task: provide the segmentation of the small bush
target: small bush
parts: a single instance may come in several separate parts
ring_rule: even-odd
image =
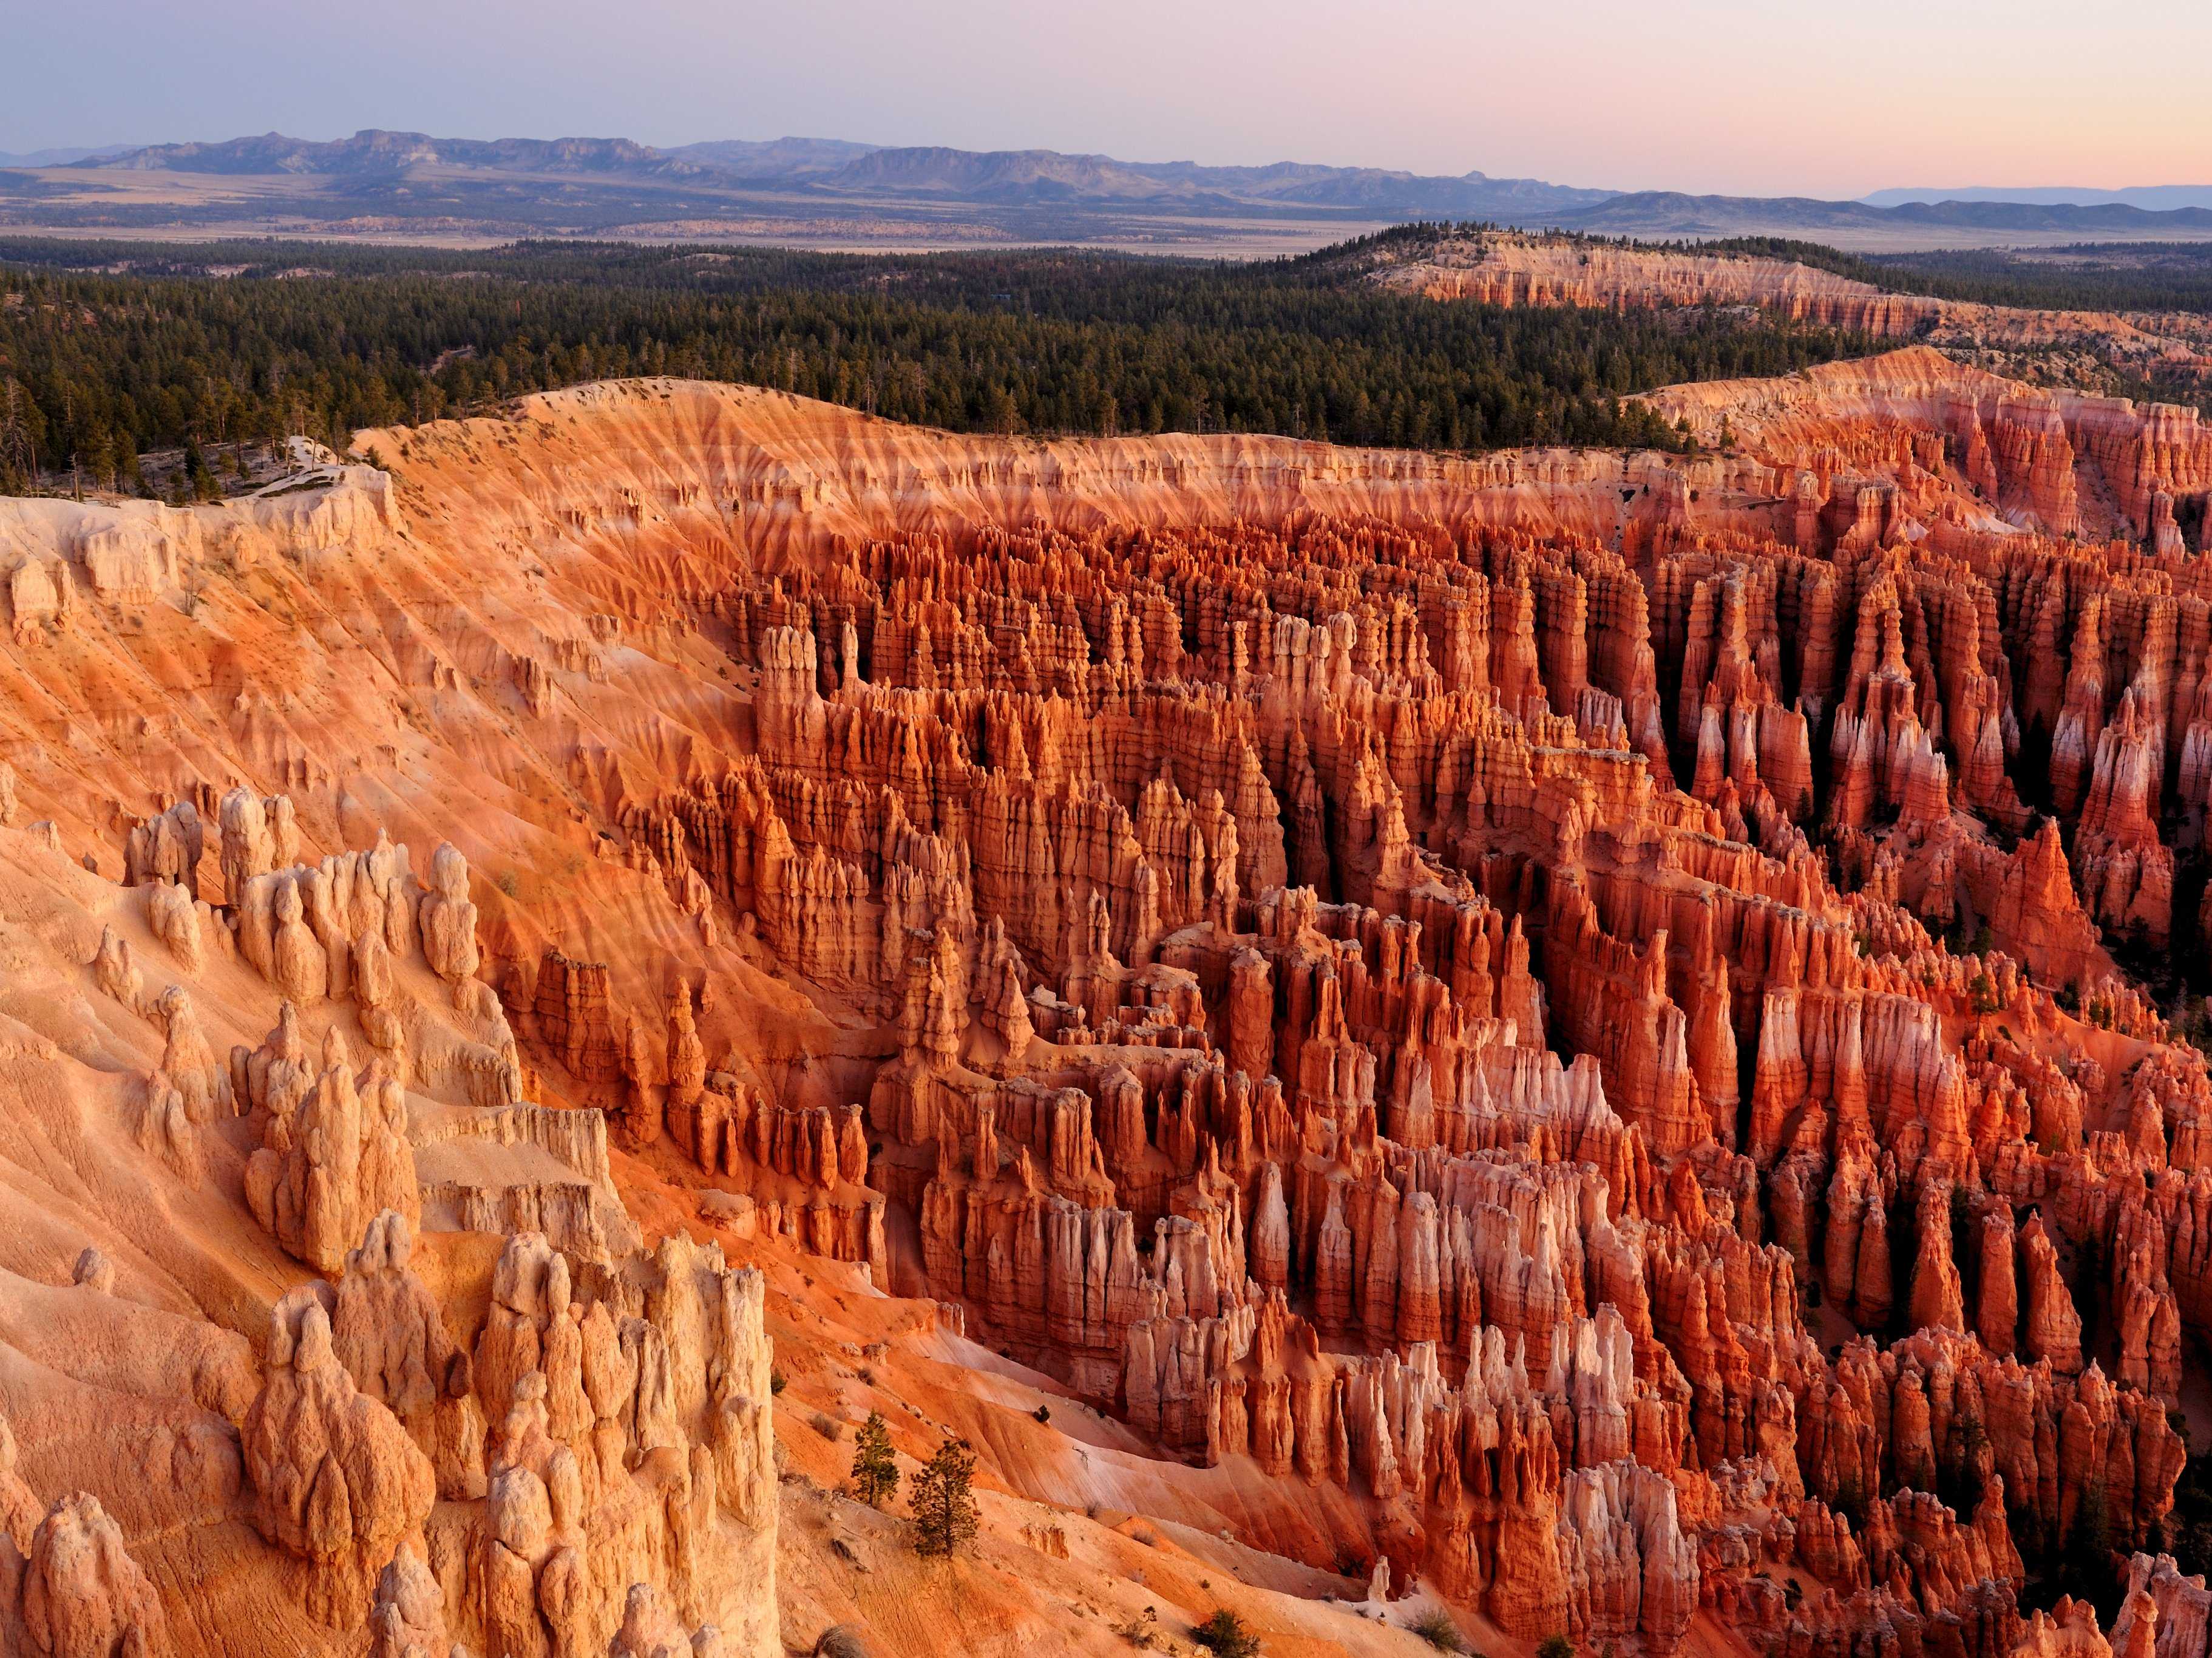
[[[1041,1424],[1048,1424],[1051,1414],[1048,1406],[1041,1405],[1032,1414],[1035,1420]]]
[[[1407,1625],[1408,1631],[1437,1651],[1463,1655],[1467,1650],[1463,1638],[1452,1618],[1441,1608],[1433,1608],[1422,1613]]]
[[[1117,1626],[1115,1631],[1133,1646],[1146,1650],[1154,1649],[1158,1636],[1157,1609],[1147,1606],[1140,1614]]]
[[[1257,1658],[1262,1649],[1259,1638],[1247,1628],[1237,1614],[1223,1607],[1191,1631],[1194,1640],[1219,1658]]]
[[[1537,1649],[1537,1658],[1576,1658],[1576,1649],[1571,1640],[1564,1634],[1553,1634],[1544,1638]]]
[[[784,1390],[787,1384],[787,1378],[780,1370],[774,1370],[771,1374],[770,1388],[772,1395],[780,1395]]]
[[[811,1425],[817,1433],[832,1442],[838,1442],[842,1438],[843,1424],[825,1413],[817,1412],[811,1417]]]

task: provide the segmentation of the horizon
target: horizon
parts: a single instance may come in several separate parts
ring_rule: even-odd
[[[830,143],[855,144],[873,150],[939,149],[975,155],[1036,154],[1109,161],[1133,166],[1263,167],[1282,165],[1343,168],[1435,178],[1483,176],[1494,179],[1534,179],[1553,185],[1624,194],[1662,193],[1723,197],[1741,192],[1662,185],[1622,188],[1572,178],[1498,172],[1480,167],[1429,173],[1387,161],[1316,161],[1295,154],[1279,155],[1267,161],[1223,161],[1201,155],[1146,155],[1042,144],[969,146],[929,142],[885,142],[825,131],[783,131],[760,137],[721,133],[653,144],[620,131],[459,131],[374,124],[325,135],[274,127],[233,132],[220,137],[189,137],[125,142],[24,143],[0,150],[0,156],[80,152],[118,157],[148,149],[196,145],[208,147],[257,138],[281,137],[304,143],[331,144],[372,132],[407,134],[443,142],[634,143],[663,155],[707,143]],[[2212,190],[2212,164],[2202,179],[2183,177],[2113,184],[2038,179],[1934,185],[1905,182],[1874,185],[1851,195],[1814,198],[1856,202],[1877,195],[1917,192],[1941,200],[1946,191],[1969,193],[2008,191],[2115,195],[2185,190]],[[1808,195],[1803,190],[1760,192],[1773,197]]]
[[[1474,172],[1606,191],[1852,200],[1887,189],[2153,189],[2212,179],[2212,112],[2201,108],[2191,69],[2212,46],[2212,15],[2180,0],[2144,0],[2122,37],[2046,0],[2008,7],[1965,0],[1935,9],[1901,0],[1868,0],[1850,18],[1854,39],[1899,42],[1893,53],[1839,52],[1833,27],[1733,0],[1684,0],[1662,18],[1623,0],[1581,0],[1540,20],[1479,15],[1436,0],[1392,0],[1346,37],[1340,15],[1305,0],[1263,9],[1245,1],[1195,16],[1157,0],[1134,0],[1110,26],[1090,15],[1037,15],[997,0],[914,32],[877,0],[792,12],[690,0],[638,0],[618,22],[584,0],[483,0],[462,15],[425,0],[392,0],[374,29],[252,0],[219,0],[187,19],[143,0],[15,19],[21,91],[0,113],[0,152],[149,145],[377,128],[442,137],[605,135],[668,149],[751,131],[830,136],[885,147],[1100,155],[1130,162],[1258,167],[1282,161],[1451,177]],[[2085,122],[2070,118],[2085,86],[2136,88]],[[127,131],[82,132],[85,110],[129,109]],[[988,86],[988,100],[944,95]],[[1927,186],[1926,177],[1985,181]]]

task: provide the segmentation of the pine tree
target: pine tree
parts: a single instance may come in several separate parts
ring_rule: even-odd
[[[98,488],[111,488],[115,465],[114,453],[106,428],[95,428],[88,439],[82,455],[82,470]]]
[[[870,1506],[878,1508],[895,1494],[902,1479],[890,1444],[886,1423],[879,1412],[871,1412],[857,1434],[850,1478],[855,1496]]]
[[[977,1512],[971,1491],[975,1458],[964,1440],[947,1440],[913,1479],[910,1498],[917,1552],[927,1557],[951,1557],[972,1541],[977,1528]]]

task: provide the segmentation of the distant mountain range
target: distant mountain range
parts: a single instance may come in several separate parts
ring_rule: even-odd
[[[2192,208],[2212,209],[2212,185],[2165,185],[2111,190],[2051,186],[2008,187],[1970,186],[1948,189],[1903,188],[1878,191],[1861,198],[1866,204],[1881,207],[1948,202],[2024,203],[2036,205],[2124,205],[2155,212]]]
[[[70,164],[80,168],[264,176],[288,174],[345,178],[398,173],[421,167],[445,167],[505,171],[654,174],[676,170],[706,171],[704,167],[627,140],[592,138],[471,140],[434,138],[423,134],[368,130],[346,139],[328,142],[300,140],[276,132],[211,143],[189,143],[138,148],[119,155],[91,156]]]
[[[1887,190],[1856,202],[1614,191],[1472,173],[1454,176],[1286,162],[1252,167],[1139,161],[1044,150],[972,151],[802,137],[707,142],[661,149],[617,138],[465,140],[371,129],[331,142],[271,133],[219,142],[1,155],[0,223],[100,227],[254,224],[286,228],[389,227],[416,222],[489,234],[710,234],[723,222],[748,234],[874,236],[1134,241],[1170,251],[1198,225],[1368,225],[1422,219],[1478,220],[1651,239],[1771,234],[1832,237],[1853,243],[1985,241],[2014,233],[2041,240],[2212,236],[2212,185],[2125,190]]]
[[[831,173],[882,147],[848,141],[788,137],[768,141],[724,140],[698,143],[670,149],[667,155],[722,169],[734,176],[750,179],[802,179]]]
[[[115,156],[127,153],[135,147],[125,145],[112,145],[104,147],[48,149],[23,153],[0,152],[0,167],[21,168],[40,168],[68,166],[88,159]]]
[[[2086,240],[2212,232],[2212,210],[2193,206],[2159,211],[2118,203],[2096,205],[2044,204],[2008,201],[1911,202],[1886,207],[1859,201],[1693,196],[1672,191],[1620,194],[1555,221],[1559,227],[1596,234],[1700,238],[1759,234],[1881,231],[1920,228],[1933,230],[2075,234]]]
[[[1501,210],[1568,210],[1603,202],[1617,192],[1563,186],[1531,179],[1494,179],[1478,171],[1455,177],[1422,176],[1402,171],[1285,163],[1261,167],[1208,167],[1192,162],[1132,163],[1105,156],[1034,150],[978,153],[939,148],[883,148],[854,157],[833,171],[808,175],[823,190],[888,192],[986,201],[1098,201],[1177,205],[1222,212],[1255,204],[1309,206],[1402,216],[1486,216]],[[707,146],[674,153],[689,155]]]
[[[463,140],[372,130],[332,142],[307,141],[275,133],[217,143],[158,145],[123,152],[84,152],[79,160],[16,165],[73,166],[81,169],[361,179],[427,168],[708,181],[801,189],[809,192],[1000,204],[1138,203],[1232,215],[1255,206],[1350,210],[1365,216],[1481,217],[1499,210],[1538,213],[1589,207],[1618,193],[1522,179],[1493,179],[1477,171],[1460,177],[1425,177],[1406,172],[1282,163],[1264,167],[1204,167],[1193,162],[1130,163],[1106,156],[1036,150],[975,152],[935,147],[880,147],[837,140],[789,137],[769,141],[715,141],[660,150],[617,138]]]

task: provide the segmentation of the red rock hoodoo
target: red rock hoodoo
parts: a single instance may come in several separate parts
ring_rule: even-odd
[[[2212,1076],[2120,963],[2197,944],[2200,819],[2212,798],[2212,584],[2190,552],[2212,496],[2212,436],[2178,410],[2034,391],[1916,349],[1793,378],[1654,394],[1728,453],[1426,458],[1243,437],[1040,444],[944,437],[770,394],[645,381],[526,399],[511,417],[362,434],[392,470],[200,510],[0,502],[17,611],[6,643],[0,934],[27,993],[0,1003],[0,1144],[16,1227],[1,1230],[0,1510],[0,1622],[40,1650],[217,1652],[226,1620],[260,1618],[295,1651],[768,1654],[801,1640],[854,1614],[824,1586],[876,1521],[796,1485],[843,1472],[795,1407],[887,1413],[908,1456],[957,1430],[979,1444],[991,1527],[1048,1580],[1133,1543],[1106,1512],[1151,1515],[1216,1592],[1241,1576],[1319,1651],[1385,1650],[1315,1585],[1417,1590],[1516,1652],[1557,1633],[1595,1651],[2194,1655],[2212,1602],[2170,1559],[2187,1345],[2212,1321]],[[2109,1635],[2084,1604],[2032,1610],[2070,1556],[2134,1575]],[[991,1650],[1115,1650],[1033,1593]]]

